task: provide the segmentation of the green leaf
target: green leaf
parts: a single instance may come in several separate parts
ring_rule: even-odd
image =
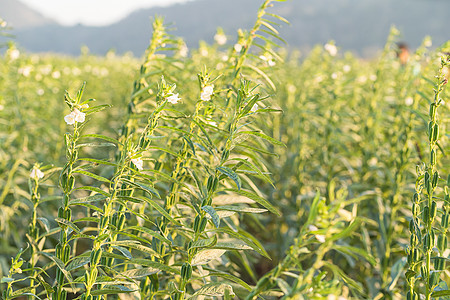
[[[98,134],[88,134],[80,136],[80,138],[90,137],[95,138],[101,139],[106,141],[121,145],[121,143],[117,140],[113,138],[106,136]]]
[[[99,194],[95,194],[90,196],[74,199],[69,201],[69,205],[74,205],[78,204],[83,203],[95,202],[103,200],[107,198],[105,195]]]
[[[61,224],[68,226],[74,231],[78,234],[80,233],[80,229],[73,223],[65,219],[61,218],[57,218],[54,220]]]
[[[125,230],[136,230],[147,234],[158,239],[159,240],[167,244],[167,245],[171,245],[172,243],[172,242],[157,232],[154,231],[146,227],[138,226],[131,226],[124,229]]]
[[[256,136],[261,138],[265,140],[274,145],[287,147],[286,146],[286,145],[280,141],[277,140],[269,136],[268,136],[261,132],[255,131],[241,131],[237,134],[239,135],[244,134],[248,134]]]
[[[450,290],[440,290],[442,291],[437,291],[432,293],[431,296],[431,297],[435,298],[436,297],[446,296],[450,296]]]
[[[75,173],[77,173],[85,175],[95,179],[102,182],[111,183],[108,179],[103,177],[86,171],[80,170],[76,170],[72,172]]]
[[[191,248],[209,248],[214,246],[217,242],[217,235],[214,235],[213,237],[205,239],[200,239],[192,243]]]
[[[223,167],[217,167],[217,170],[228,177],[234,181],[239,191],[241,188],[241,181],[239,176],[231,169],[227,167],[221,166]]]
[[[269,211],[266,209],[256,208],[245,206],[238,206],[227,205],[223,206],[217,206],[215,207],[216,211],[222,210],[229,211],[239,212],[248,213],[263,213]]]
[[[90,256],[78,256],[70,261],[67,265],[66,267],[67,271],[72,271],[89,263],[90,261]]]
[[[96,164],[107,165],[117,167],[117,164],[107,161],[101,160],[90,158],[78,158],[79,161],[86,161],[91,162]]]
[[[194,295],[188,298],[189,299],[195,299],[200,295],[205,295],[214,297],[223,296],[225,293],[225,291],[228,291],[229,295],[235,296],[235,295],[232,288],[229,284],[226,284],[218,282],[215,282],[204,285],[193,294]]]
[[[43,255],[52,260],[61,271],[73,289],[74,289],[73,283],[73,279],[71,275],[65,268],[64,264],[60,259],[53,255],[52,254],[40,251],[39,254]]]
[[[116,144],[112,143],[81,143],[76,145],[76,148],[89,147],[116,147]]]
[[[160,263],[153,261],[149,259],[143,259],[135,258],[130,260],[126,263],[131,264],[135,264],[143,266],[151,267],[163,271],[170,273],[176,274],[180,274],[180,271],[170,266]]]
[[[133,186],[145,192],[147,192],[154,195],[158,198],[162,198],[161,197],[158,192],[155,188],[141,183],[135,182],[122,178],[121,181],[128,184]]]
[[[228,189],[227,191],[233,192],[242,196],[244,196],[258,203],[273,213],[278,214],[276,215],[281,216],[281,212],[276,208],[269,202],[258,195],[249,191],[243,190],[238,190]]]
[[[217,229],[220,225],[220,218],[217,213],[214,209],[213,207],[208,205],[209,206],[203,206],[202,209],[203,210],[208,213],[211,217],[213,222]]]
[[[122,272],[120,274],[128,278],[137,278],[144,277],[149,275],[154,274],[160,271],[161,270],[157,268],[147,267],[148,268],[133,269]]]
[[[104,287],[100,290],[95,290],[91,291],[91,295],[93,296],[104,295],[110,295],[124,293],[130,293],[136,291],[124,286],[120,286],[114,285],[116,286],[106,286]]]
[[[194,256],[191,262],[191,265],[194,266],[206,264],[213,260],[220,258],[226,251],[227,250],[219,249],[207,249],[199,252]]]

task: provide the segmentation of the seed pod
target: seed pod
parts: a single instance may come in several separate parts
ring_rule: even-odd
[[[420,269],[420,271],[422,278],[426,278],[426,273],[427,275],[426,268],[423,264]]]
[[[432,201],[431,206],[430,215],[430,219],[433,220],[434,220],[435,216],[436,218],[437,210],[437,203],[434,201]]]
[[[66,300],[67,298],[67,291],[66,290],[62,290],[61,297],[60,299],[62,300]]]
[[[444,259],[440,257],[436,257],[434,260],[434,269],[437,270],[444,270],[445,265],[445,261]]]
[[[71,218],[72,212],[70,208],[69,207],[66,211],[65,209],[64,218],[69,221],[71,220]]]
[[[74,188],[75,180],[74,176],[71,175],[68,179],[68,191],[70,191]]]
[[[70,198],[68,194],[65,194],[63,198],[63,203],[64,207],[67,207],[69,203]]]
[[[211,175],[210,175],[207,182],[207,191],[209,192],[211,191],[213,187],[214,179],[215,176]]]
[[[123,214],[121,214],[118,220],[118,222],[117,226],[118,230],[122,230],[124,226],[125,222],[125,215]]]
[[[63,207],[59,207],[58,212],[58,218],[64,218],[64,209]]]
[[[195,232],[198,232],[199,227],[200,223],[200,216],[196,216],[195,221],[194,219],[194,224],[193,228]]]
[[[410,239],[410,243],[412,246],[416,246],[418,243],[418,239],[416,234],[415,236],[414,232],[412,235],[411,233]]]
[[[433,129],[434,131],[434,124],[431,120],[428,124],[428,131],[429,141],[432,142],[432,139],[434,134]]]
[[[418,261],[419,259],[420,253],[419,249],[415,248],[414,250],[413,248],[413,261]]]
[[[446,249],[444,247],[446,246],[444,242],[445,242],[444,235],[440,234],[437,239],[437,247],[441,253]]]
[[[429,207],[427,206],[425,207],[424,208],[422,214],[422,219],[425,224],[428,224],[429,214]]]
[[[438,171],[436,171],[435,173],[434,171],[432,182],[432,186],[434,189],[437,185],[439,177]]]
[[[436,151],[433,149],[431,152],[430,157],[430,161],[432,165],[436,165],[437,164]]]
[[[62,252],[62,248],[61,244],[58,243],[55,248],[56,256],[57,257],[61,259],[62,255],[61,256]]]
[[[67,262],[69,260],[70,256],[71,246],[68,244],[67,243],[64,247],[64,253],[63,262]]]
[[[228,150],[224,150],[222,153],[222,161],[226,161],[228,159],[230,152]]]
[[[199,232],[203,232],[205,230],[207,223],[207,219],[205,218],[204,217],[201,221],[200,228]]]
[[[432,288],[437,284],[440,274],[440,272],[434,272],[430,273],[429,283],[429,287]]]
[[[432,103],[430,106],[430,108],[429,115],[432,120],[435,120],[436,111],[436,107],[437,108],[435,103]]]
[[[91,251],[90,259],[91,263],[91,267],[93,265],[98,265],[99,261],[100,262],[102,251],[100,247],[99,249]]]
[[[182,266],[181,271],[181,275],[183,280],[184,279],[186,281],[190,279],[192,274],[192,266],[188,263],[185,262]]]
[[[438,140],[439,136],[439,125],[437,123],[434,125],[433,136],[433,142],[436,142]]]
[[[415,232],[415,229],[414,220],[410,220],[409,227],[409,229],[411,233]],[[413,206],[414,208],[414,203]]]
[[[424,238],[424,244],[423,242],[424,251],[426,252],[432,248],[431,245],[431,240],[429,235],[427,233]]]
[[[416,192],[413,197],[413,202],[418,204],[420,201],[420,195]]]
[[[218,177],[216,177],[214,178],[213,187],[213,191],[216,190],[218,185],[219,181]]]

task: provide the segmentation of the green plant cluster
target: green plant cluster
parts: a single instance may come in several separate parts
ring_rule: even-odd
[[[398,30],[393,28],[381,55],[368,62],[340,52],[333,41],[313,49],[306,57],[284,51],[277,28],[288,21],[269,12],[276,1],[266,0],[258,10],[254,26],[249,31],[239,30],[234,42],[219,28],[213,46],[202,42],[197,49],[188,49],[157,16],[153,23],[153,34],[142,62],[128,55],[118,56],[111,52],[104,57],[92,56],[86,48],[80,58],[26,54],[10,44],[0,62],[0,270],[2,298],[11,299],[25,296],[43,299],[388,299],[418,299],[419,295],[444,299],[448,296],[447,244],[449,210],[448,93],[444,88],[449,76],[448,59],[449,43],[432,52],[428,37],[404,64],[397,57]],[[67,87],[80,89],[63,92]]]

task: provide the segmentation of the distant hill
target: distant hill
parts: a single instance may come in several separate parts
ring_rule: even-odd
[[[38,12],[30,8],[26,5],[16,0],[0,0],[0,17],[6,21],[17,30],[42,26],[45,25],[56,24],[56,22],[50,19],[43,16]]]
[[[448,31],[450,20],[448,13],[450,9],[450,1],[446,0],[289,0],[285,2],[275,3],[272,12],[282,15],[290,21],[291,25],[282,25],[281,34],[291,48],[309,49],[316,44],[322,44],[332,39],[344,50],[351,50],[367,57],[383,47],[391,25],[396,25],[401,31],[403,35],[402,39],[412,47],[417,47],[426,35],[432,36],[434,45],[439,45],[450,38]],[[174,23],[175,30],[173,34],[183,37],[189,46],[197,46],[199,40],[212,41],[217,27],[222,27],[229,36],[235,38],[235,33],[238,28],[250,28],[255,20],[257,9],[263,0],[197,0],[165,7],[158,7],[136,11],[117,23],[103,27],[91,27],[79,25],[70,27],[61,26],[50,21],[38,24],[32,28],[28,26],[16,26],[14,33],[19,45],[30,51],[37,52],[48,51],[72,54],[79,54],[81,45],[86,45],[93,53],[102,54],[113,48],[119,53],[130,51],[140,56],[146,48],[151,35],[151,16],[162,15],[168,23]],[[15,18],[7,14],[2,17],[14,24]],[[18,0],[2,0],[3,2],[18,3]],[[0,7],[0,15],[6,12]],[[23,9],[23,5],[16,8]]]

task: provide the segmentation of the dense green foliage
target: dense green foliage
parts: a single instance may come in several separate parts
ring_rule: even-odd
[[[449,275],[446,267],[450,161],[448,156],[449,94],[445,87],[449,74],[447,44],[437,51],[429,51],[428,40],[402,65],[396,56],[397,31],[393,29],[381,56],[367,62],[337,50],[332,43],[317,47],[303,59],[278,47],[277,23],[285,21],[266,12],[271,1],[264,1],[251,31],[238,31],[238,45],[224,45],[220,29],[213,45],[204,44],[186,56],[184,42],[168,34],[161,19],[155,18],[153,35],[143,61],[127,56],[96,57],[87,52],[78,58],[20,53],[12,44],[0,61],[0,271],[2,297],[9,300],[22,295],[56,299],[98,299],[102,297],[128,299],[194,299],[199,298],[254,299],[404,299],[407,295],[448,296]]]

